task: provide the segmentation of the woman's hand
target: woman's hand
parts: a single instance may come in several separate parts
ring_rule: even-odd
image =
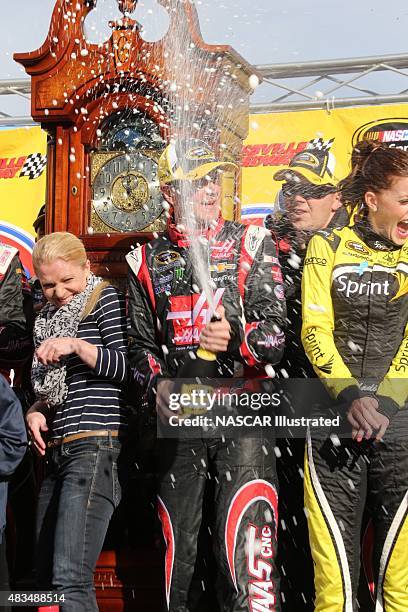
[[[385,416],[378,412],[378,400],[371,396],[366,396],[361,398],[354,400],[347,414],[347,419],[352,426],[352,438],[360,442],[363,438],[370,439],[373,435],[375,431],[375,439],[378,441],[382,439],[389,424],[389,419]]]
[[[35,451],[41,456],[45,455],[46,445],[41,432],[47,432],[48,428],[44,411],[46,408],[46,404],[41,401],[36,401],[26,413],[26,420],[30,437]]]
[[[98,350],[96,346],[82,339],[66,337],[60,338],[50,338],[41,343],[36,352],[37,357],[40,363],[44,365],[54,365],[59,364],[61,358],[75,353],[89,368],[95,368],[97,361]]]
[[[231,327],[225,316],[225,308],[221,305],[216,310],[216,315],[220,318],[217,321],[209,322],[203,330],[200,337],[200,347],[206,350],[214,353],[225,352],[227,351],[228,344],[231,338]]]
[[[59,363],[61,358],[77,352],[78,342],[77,338],[63,337],[61,338],[50,338],[41,343],[36,352],[37,357],[40,363],[44,365],[54,365]]]

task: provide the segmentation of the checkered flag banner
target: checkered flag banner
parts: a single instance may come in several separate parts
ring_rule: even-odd
[[[31,153],[27,158],[21,170],[20,177],[27,177],[31,180],[40,177],[46,167],[47,159],[46,155],[43,155],[39,153]]]
[[[310,140],[306,148],[309,149],[315,149],[323,151],[329,151],[334,141],[334,138],[327,140],[323,140],[323,138],[315,138],[311,140]]]

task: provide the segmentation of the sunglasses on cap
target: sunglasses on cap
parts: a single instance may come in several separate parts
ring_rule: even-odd
[[[217,170],[219,169],[215,169],[199,179],[192,181],[192,187],[198,190],[209,185],[211,183],[217,184],[220,180],[222,175],[222,171]]]
[[[187,182],[186,190],[191,191],[197,191],[207,186],[211,183],[219,183],[221,177],[221,173],[217,169],[213,170],[213,171],[198,179],[190,181],[184,181],[178,180],[171,183],[174,189],[178,191],[183,191],[183,183],[185,186]]]
[[[285,197],[292,197],[298,195],[302,196],[306,199],[321,199],[329,195],[337,192],[337,188],[333,185],[328,184],[324,185],[315,185],[311,183],[293,182],[289,182],[282,185],[282,192]]]

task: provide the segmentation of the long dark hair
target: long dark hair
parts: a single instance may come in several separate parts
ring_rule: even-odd
[[[363,140],[354,146],[351,156],[351,171],[338,185],[342,202],[350,205],[359,206],[364,203],[364,196],[366,192],[371,191],[375,193],[389,188],[394,177],[408,177],[408,151],[396,148],[391,148],[386,144],[376,140]]]

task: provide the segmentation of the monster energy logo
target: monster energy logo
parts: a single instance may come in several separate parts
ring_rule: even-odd
[[[182,280],[184,276],[184,268],[178,267],[175,270],[175,276],[176,280]]]

